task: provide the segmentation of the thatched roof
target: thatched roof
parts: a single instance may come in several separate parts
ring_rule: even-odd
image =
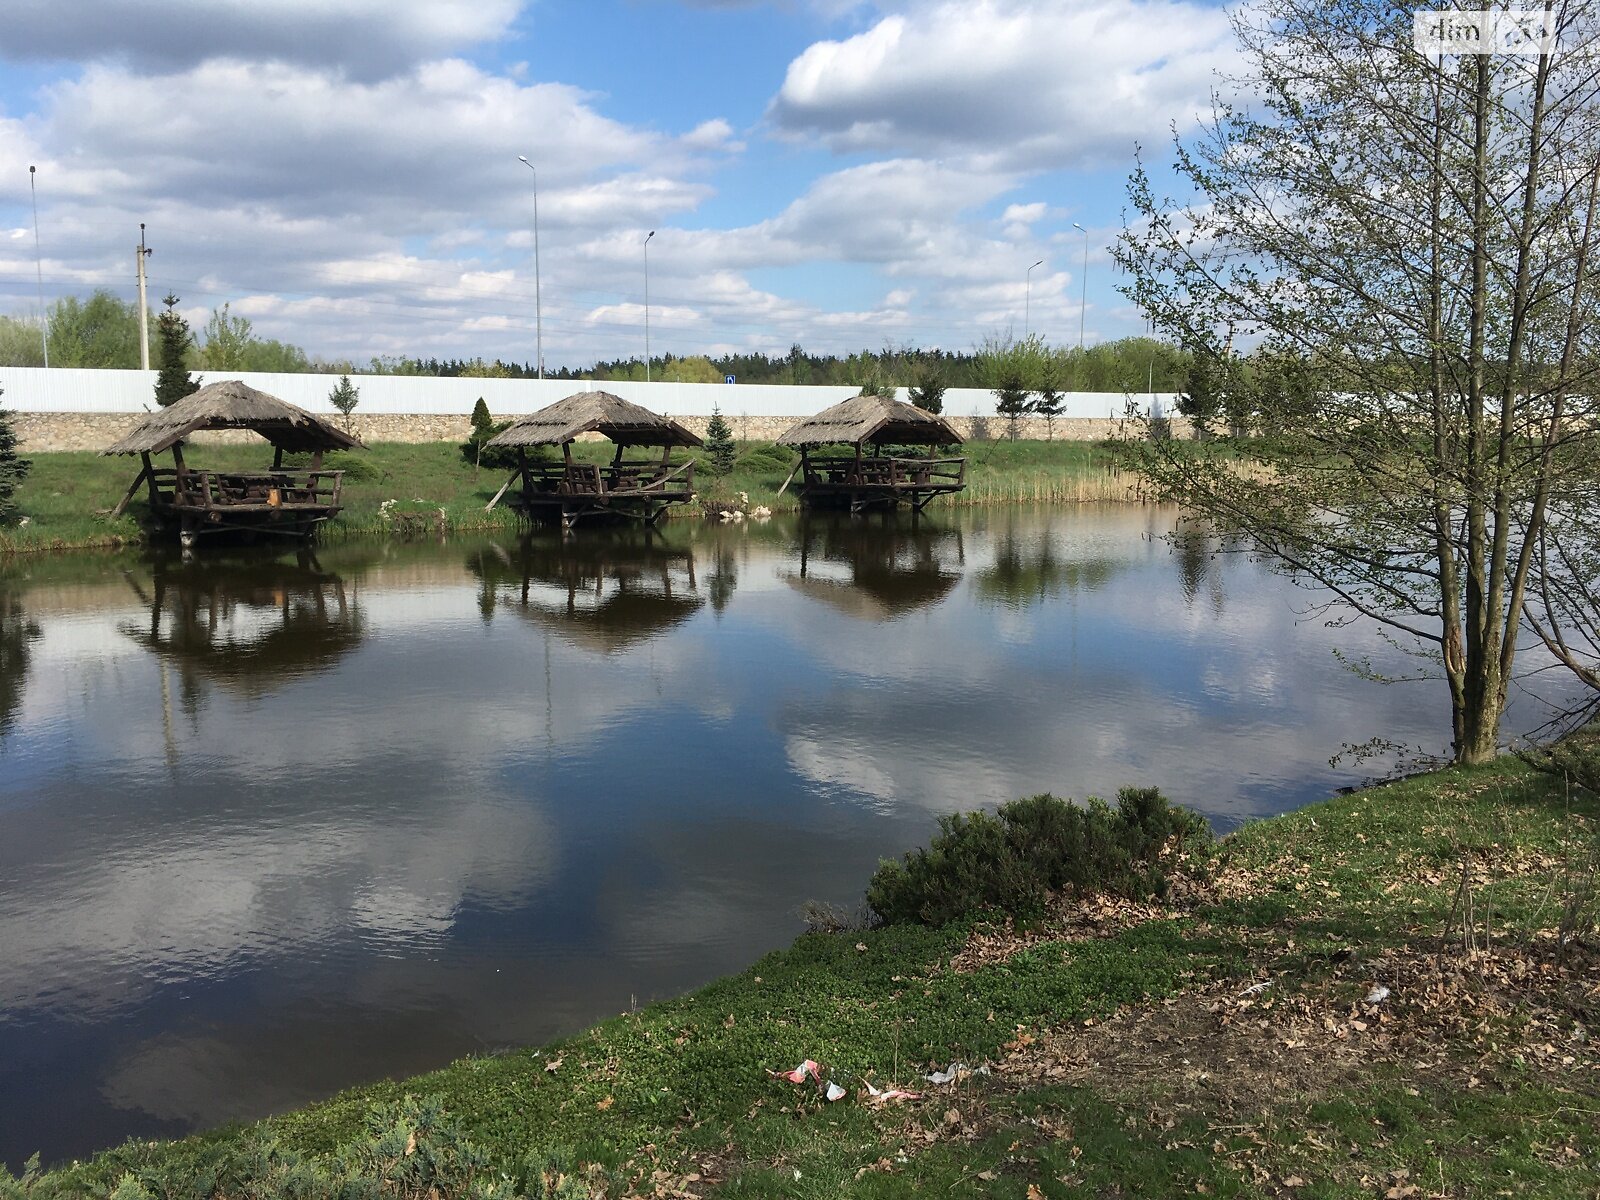
[[[793,426],[777,439],[779,444],[800,447],[839,443],[929,444],[934,445],[958,444],[963,440],[949,423],[908,403],[877,395],[859,395],[836,404]]]
[[[102,454],[109,455],[163,452],[192,433],[206,430],[249,429],[288,453],[364,448],[362,442],[325,420],[235,379],[209,384],[170,406],[153,413]]]
[[[522,447],[560,444],[571,441],[584,432],[598,432],[619,445],[700,446],[702,439],[678,423],[605,391],[595,390],[577,393],[517,421],[489,442],[487,446]]]

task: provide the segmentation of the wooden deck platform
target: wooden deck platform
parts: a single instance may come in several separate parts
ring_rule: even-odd
[[[342,471],[304,471],[276,470],[251,473],[183,470],[150,466],[146,473],[151,511],[164,523],[177,525],[183,542],[191,543],[202,534],[251,531],[302,537],[341,511]]]
[[[891,508],[906,502],[919,514],[936,496],[959,492],[965,488],[966,458],[931,458],[884,456],[839,456],[813,457],[802,451],[800,497],[807,506],[848,508],[854,514],[873,508]]]
[[[690,502],[695,498],[692,460],[675,465],[667,461],[594,463],[574,461],[570,457],[558,462],[529,461],[524,454],[508,482],[490,503],[490,509],[505,496],[507,504],[530,518],[559,519],[564,529],[571,529],[581,518],[610,516],[638,520],[649,526],[657,523],[671,504]]]

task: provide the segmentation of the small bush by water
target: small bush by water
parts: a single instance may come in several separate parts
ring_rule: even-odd
[[[898,862],[886,859],[875,873],[866,894],[869,905],[886,924],[918,923],[940,926],[988,908],[1026,917],[1042,911],[1051,894],[1100,892],[1133,898],[1164,895],[1169,875],[1183,854],[1205,849],[1212,837],[1202,817],[1171,804],[1157,789],[1124,788],[1115,809],[1095,797],[1082,807],[1047,793],[1002,805],[993,815],[980,811],[941,817],[939,833],[926,849],[914,850]]]

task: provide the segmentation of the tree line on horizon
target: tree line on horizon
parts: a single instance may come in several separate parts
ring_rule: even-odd
[[[721,383],[731,374],[741,384],[806,384],[876,388],[993,388],[997,348],[1045,345],[1038,335],[1019,340],[994,334],[967,352],[893,344],[843,355],[808,351],[795,342],[786,353],[745,352],[710,356],[652,355],[649,379],[666,382]],[[363,363],[313,356],[295,344],[257,336],[249,319],[232,313],[228,303],[215,309],[184,351],[189,370],[526,379],[538,376],[536,363],[453,356],[380,356]],[[51,366],[135,370],[139,365],[137,303],[100,288],[86,298],[61,297],[47,308],[49,360]],[[1063,391],[1131,392],[1180,390],[1188,372],[1188,356],[1178,348],[1156,339],[1133,337],[1080,348],[1049,348],[1060,364],[1060,386]],[[44,347],[37,315],[0,315],[0,366],[44,366]],[[545,376],[551,379],[644,382],[646,363],[635,358],[600,360],[586,366],[547,367]],[[151,312],[149,322],[155,355],[161,313]]]

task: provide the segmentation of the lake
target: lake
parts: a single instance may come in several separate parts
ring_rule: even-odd
[[[1417,668],[1364,625],[1337,630],[1309,611],[1315,596],[1196,533],[1170,545],[1171,510],[1124,507],[953,511],[936,519],[721,526],[679,520],[657,534],[603,531],[420,543],[348,541],[303,554],[35,556],[0,565],[0,1161],[78,1156],[129,1137],[170,1136],[292,1107],[361,1080],[422,1071],[463,1055],[544,1042],[739,968],[797,935],[808,899],[854,909],[877,861],[926,841],[941,814],[1047,790],[1078,797],[1148,784],[1205,813],[1219,830],[1295,807],[1387,768],[1388,761],[1328,765],[1341,746],[1378,736],[1440,752],[1449,740],[1442,684],[1372,685],[1339,666],[1334,649],[1399,675]],[[1544,708],[1520,694],[1507,729],[1538,725]]]

